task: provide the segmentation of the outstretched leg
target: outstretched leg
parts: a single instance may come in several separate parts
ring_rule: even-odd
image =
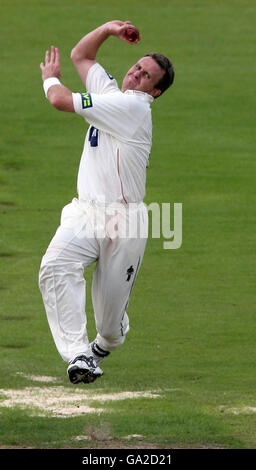
[[[85,312],[86,294],[84,274],[84,270],[98,258],[98,242],[93,238],[89,238],[85,236],[84,224],[81,224],[82,217],[87,225],[85,214],[78,211],[76,206],[72,203],[64,208],[61,224],[50,244],[42,260],[39,276],[39,285],[42,295],[49,324],[56,346],[64,361],[70,361],[76,356],[86,352],[89,348],[89,344],[86,325],[87,321]],[[76,221],[79,217],[80,228],[78,231]]]

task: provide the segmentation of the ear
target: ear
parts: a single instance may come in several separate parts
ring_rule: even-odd
[[[151,95],[155,98],[159,97],[161,95],[162,91],[160,89],[154,88],[154,90],[152,90]]]

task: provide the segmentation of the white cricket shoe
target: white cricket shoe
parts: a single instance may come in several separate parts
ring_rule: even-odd
[[[67,373],[69,377],[69,379],[73,384],[77,384],[81,382],[88,383],[94,382],[97,378],[103,375],[103,371],[98,367],[92,355],[87,355],[83,354],[76,357],[70,361],[67,369]]]

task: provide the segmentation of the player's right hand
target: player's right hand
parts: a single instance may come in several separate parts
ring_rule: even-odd
[[[140,39],[140,35],[138,29],[133,25],[132,25],[130,21],[126,21],[124,22],[119,20],[115,20],[110,22],[106,23],[107,30],[109,35],[113,35],[117,37],[121,40],[122,40],[131,44],[136,44]],[[138,36],[132,42],[127,34],[127,31],[132,29],[133,31],[137,33],[136,36]]]

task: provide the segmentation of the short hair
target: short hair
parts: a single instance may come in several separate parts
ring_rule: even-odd
[[[172,84],[173,83],[175,74],[173,65],[169,58],[164,55],[160,53],[150,53],[145,55],[145,57],[150,57],[157,62],[157,63],[165,72],[163,76],[157,83],[154,87],[161,90],[161,96]]]

